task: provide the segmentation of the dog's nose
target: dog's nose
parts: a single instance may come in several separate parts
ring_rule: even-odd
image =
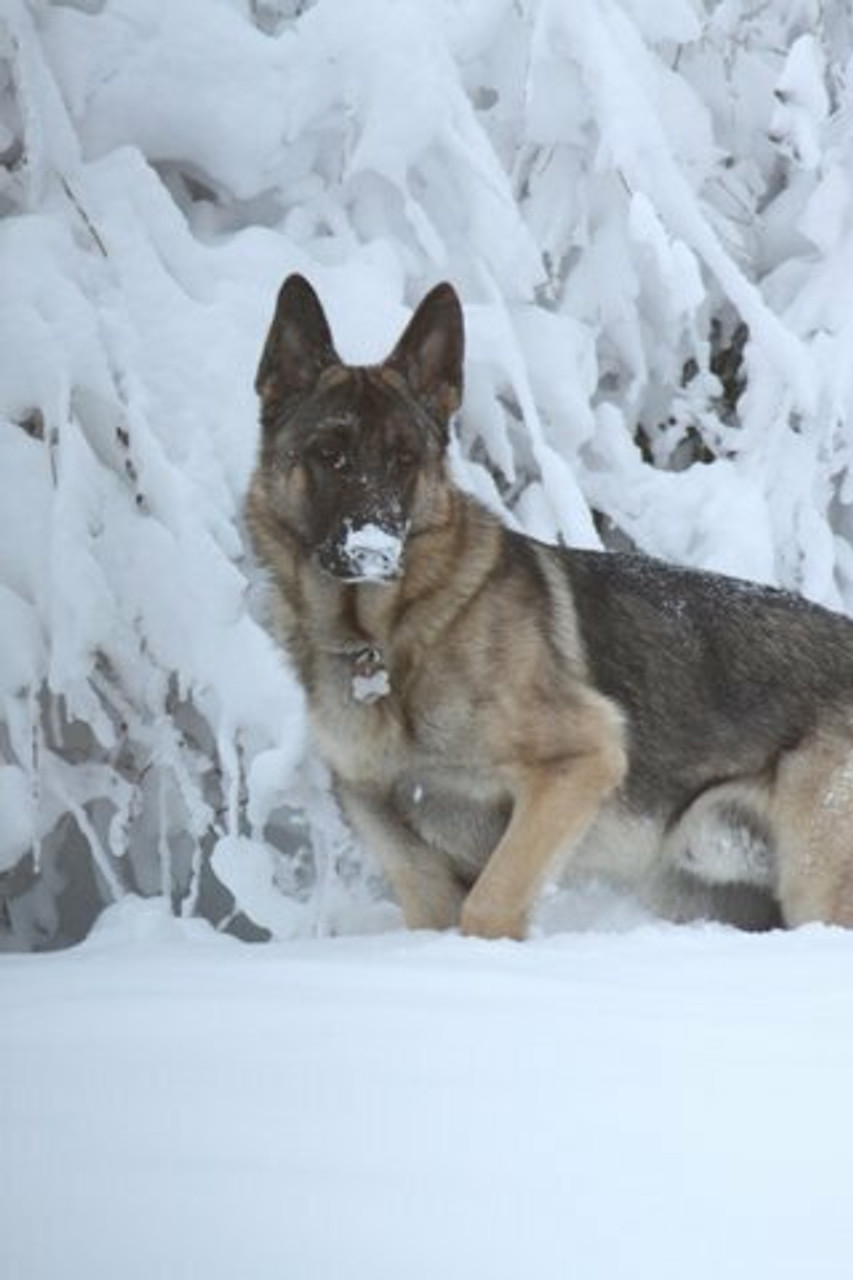
[[[351,526],[347,529],[341,550],[345,560],[351,568],[355,579],[366,581],[386,581],[400,575],[405,530],[388,530],[375,523],[366,523],[355,527]]]

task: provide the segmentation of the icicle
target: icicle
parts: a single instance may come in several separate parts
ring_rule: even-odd
[[[188,918],[194,916],[197,912],[201,886],[201,879],[204,863],[203,851],[201,841],[195,836],[193,843],[193,849],[189,887],[181,902],[180,911],[181,918]]]
[[[167,782],[167,771],[161,761],[158,776],[158,850],[160,865],[160,876],[161,892],[164,902],[171,904],[173,887],[173,876],[172,855],[168,827],[168,813],[166,792]]]
[[[42,837],[40,817],[41,809],[41,765],[44,749],[43,733],[38,690],[33,686],[29,690],[28,707],[31,751],[29,772],[33,817],[33,846],[32,850],[34,873],[40,876],[42,868]]]
[[[236,837],[240,835],[240,797],[242,774],[239,747],[236,738],[229,729],[223,729],[218,738],[218,749],[222,773],[222,785],[226,798],[226,830],[229,835]]]

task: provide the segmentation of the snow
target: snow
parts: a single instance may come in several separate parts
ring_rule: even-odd
[[[354,575],[351,581],[382,582],[394,577],[399,573],[403,556],[406,531],[393,532],[371,521],[360,525],[347,524],[341,550]]]
[[[821,158],[820,129],[829,113],[829,102],[825,82],[825,72],[819,42],[811,35],[803,35],[793,43],[775,91],[777,102],[770,124],[772,141],[785,148],[798,165],[813,170],[819,166]]]
[[[393,932],[376,937],[246,947],[150,903],[112,909],[87,945],[59,956],[6,958],[0,992],[2,1223],[4,1272],[15,1280],[181,1277],[420,1278],[608,1276],[609,1280],[752,1279],[841,1280],[849,1274],[849,1166],[853,1121],[848,1103],[853,1057],[853,944],[847,934],[823,928],[755,938],[719,928],[638,928],[540,937],[525,945]]]
[[[220,881],[233,895],[235,904],[257,924],[268,931],[274,937],[288,937],[297,932],[301,914],[298,904],[280,892],[276,885],[276,862],[275,853],[268,844],[235,836],[224,836],[217,843],[211,855],[212,868]]]
[[[466,310],[466,393],[450,448],[452,475],[511,525],[554,543],[629,545],[676,562],[784,586],[840,609],[853,610],[853,185],[850,7],[795,0],[755,6],[643,0],[364,0],[70,0],[58,6],[3,0],[0,24],[0,950],[0,1274],[13,1280],[205,1277],[580,1277],[849,1280],[853,957],[850,935],[819,928],[749,938],[714,926],[666,927],[603,886],[545,898],[525,946],[405,933],[370,859],[354,845],[306,740],[303,693],[269,633],[267,594],[248,553],[240,511],[258,445],[254,371],[282,278],[299,270],[318,288],[343,359],[371,364],[387,355],[426,289],[451,279]],[[352,549],[370,581],[398,567],[402,542],[375,524],[351,533]],[[380,665],[353,671],[353,697],[385,696],[388,675]]]

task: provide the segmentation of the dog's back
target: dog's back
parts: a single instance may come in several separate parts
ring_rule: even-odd
[[[642,808],[680,809],[702,786],[735,773],[753,773],[772,766],[782,752],[796,746],[822,723],[853,727],[853,624],[846,618],[789,593],[714,574],[679,568],[641,555],[570,550],[563,557],[593,683],[626,711],[630,725],[628,786],[631,797]]]

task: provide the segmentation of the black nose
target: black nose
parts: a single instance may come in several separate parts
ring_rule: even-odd
[[[345,523],[337,537],[320,549],[320,563],[325,570],[341,580],[348,582],[387,582],[399,577],[402,567],[406,527],[399,523],[379,523],[367,520],[360,522],[350,520]]]
[[[367,580],[383,581],[396,577],[400,571],[403,549],[403,530],[399,528],[390,528],[374,523],[366,523],[359,526],[350,526],[347,530],[342,549],[345,556],[359,576]]]

